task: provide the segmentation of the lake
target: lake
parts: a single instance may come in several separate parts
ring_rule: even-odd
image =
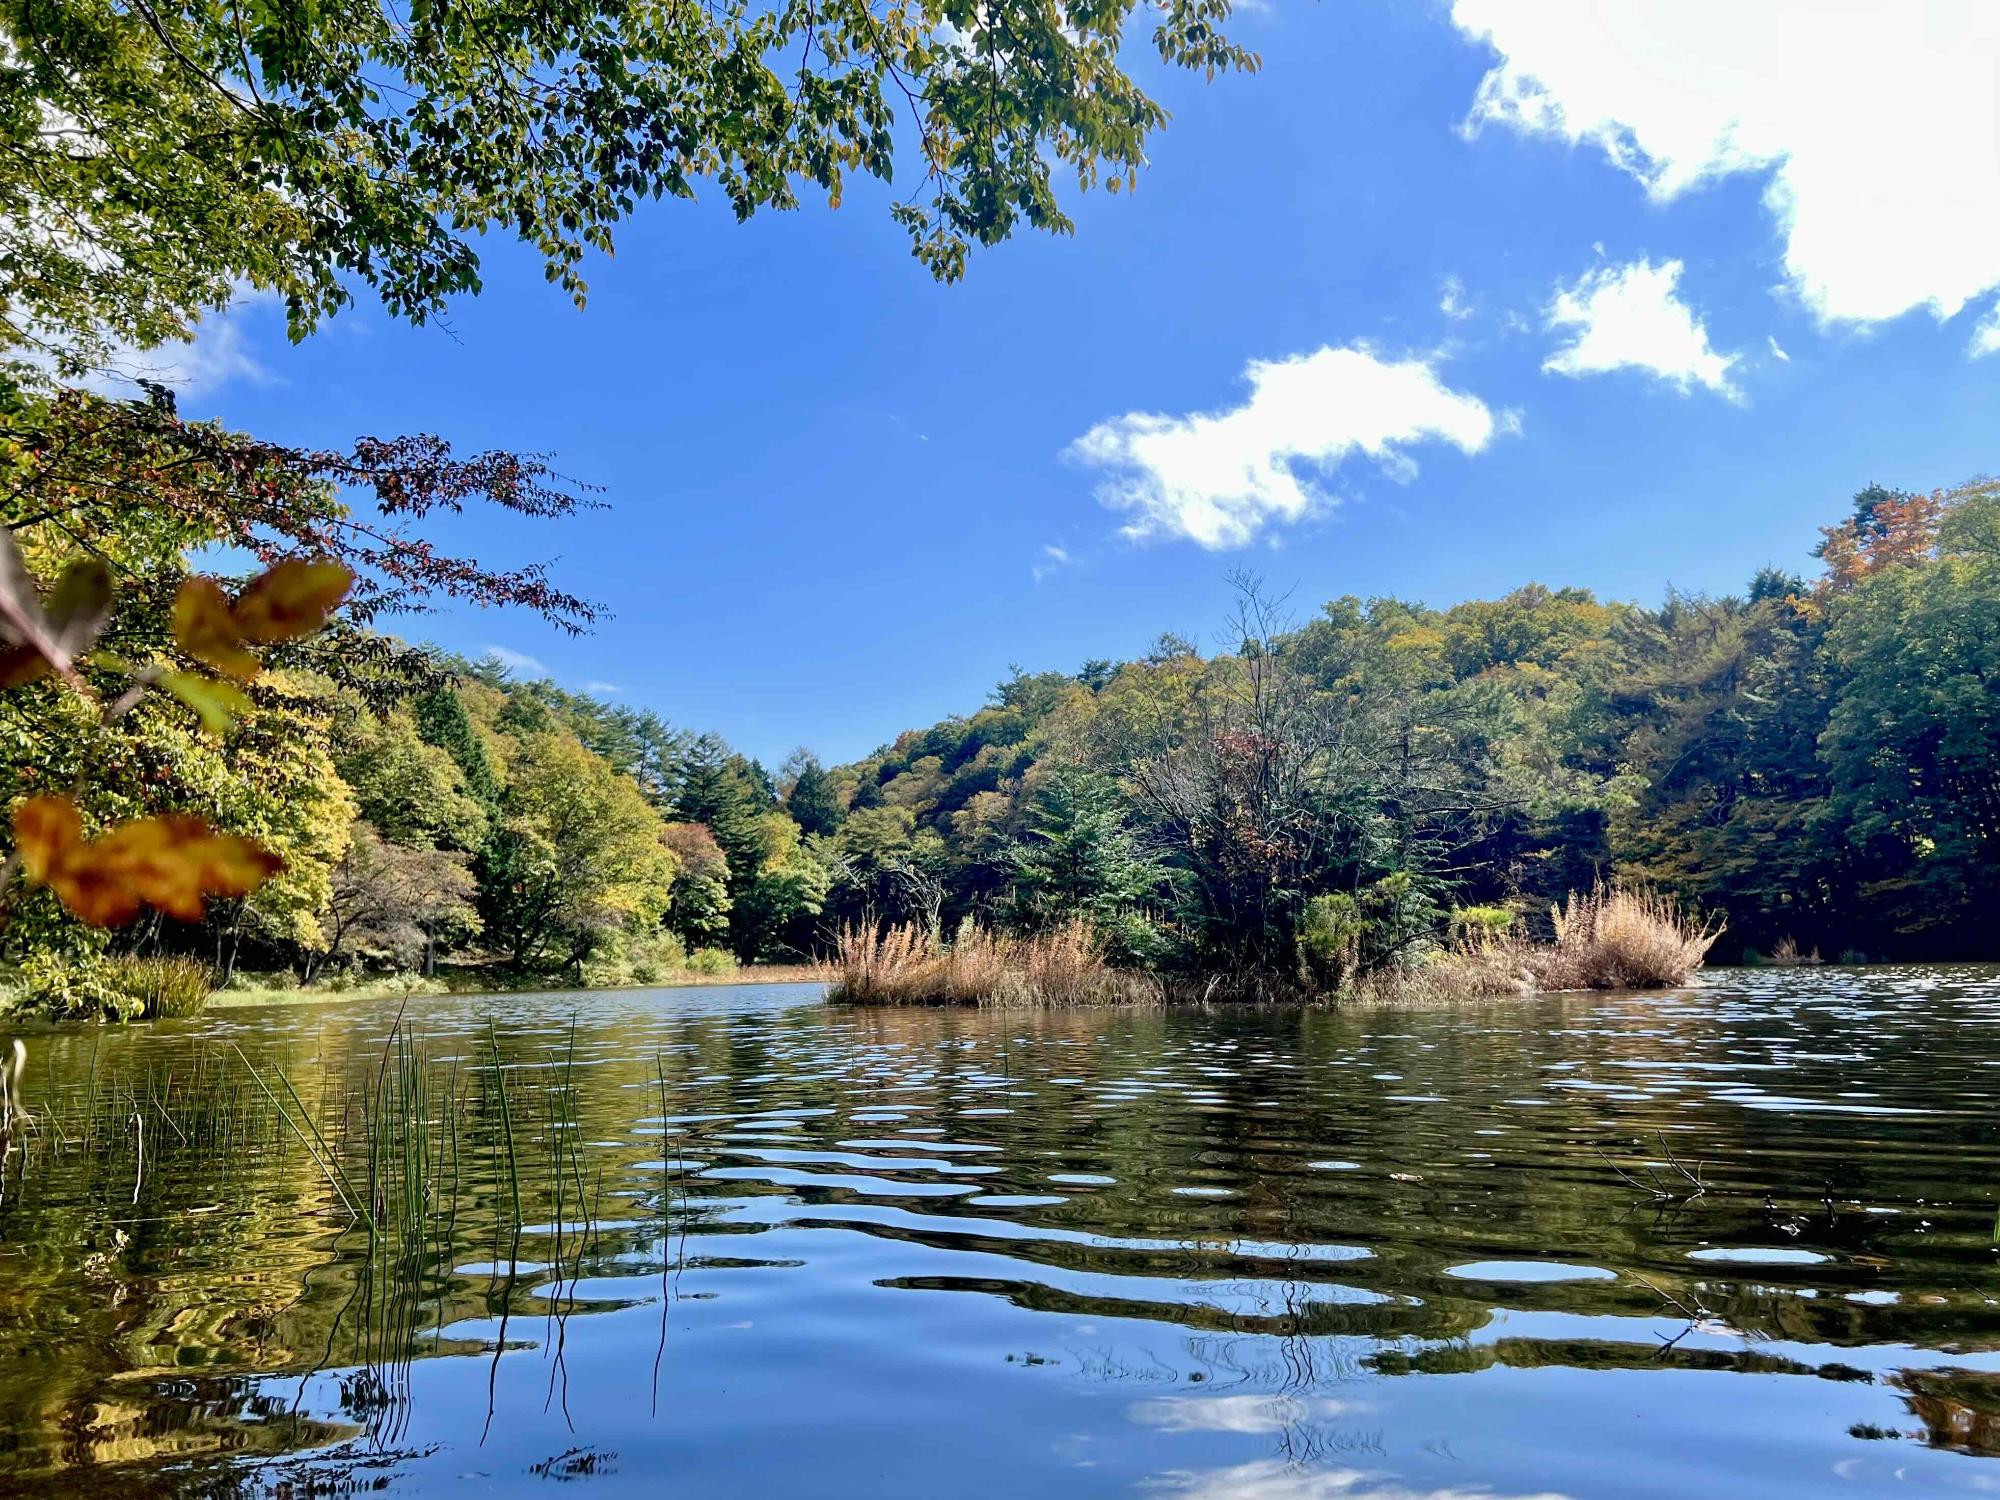
[[[1514,1500],[1518,1497],[1933,1495],[2000,1491],[2000,1116],[2000,970],[1717,971],[1673,994],[1553,997],[1454,1011],[1041,1013],[828,1010],[813,985],[530,995],[220,1011],[195,1021],[34,1031],[0,1207],[0,1486],[43,1495],[429,1494],[742,1496],[1194,1500]]]

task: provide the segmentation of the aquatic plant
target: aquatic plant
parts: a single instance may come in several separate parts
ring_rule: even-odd
[[[204,1009],[215,987],[213,969],[204,962],[186,956],[126,956],[104,961],[106,984],[133,1002],[138,1018],[149,1019],[195,1015]]]
[[[1796,940],[1787,934],[1774,946],[1767,961],[1771,966],[1784,967],[1817,966],[1824,962],[1819,949],[1815,948],[1802,952]]]

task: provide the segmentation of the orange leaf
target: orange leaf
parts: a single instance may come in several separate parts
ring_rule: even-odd
[[[39,680],[52,670],[47,660],[40,652],[29,646],[8,645],[0,647],[0,688],[19,687]]]
[[[295,559],[282,560],[251,583],[233,607],[233,617],[244,640],[266,644],[300,639],[323,628],[331,611],[344,599],[355,579],[351,570],[335,562]]]
[[[95,926],[122,926],[136,918],[144,907],[138,895],[120,883],[111,872],[80,864],[65,865],[49,883],[65,906],[80,919]]]
[[[214,832],[202,819],[188,815],[163,815],[130,821],[87,843],[81,836],[81,819],[73,803],[65,797],[45,796],[25,801],[15,812],[16,845],[28,876],[53,888],[65,906],[82,919],[97,925],[120,925],[133,919],[147,903],[183,921],[200,921],[208,896],[246,896],[283,867],[280,858],[248,839]]]
[[[214,579],[193,576],[182,583],[172,606],[172,627],[176,640],[187,653],[228,675],[246,681],[256,677],[261,665],[255,655],[243,648],[243,636],[220,585]]]
[[[200,921],[207,895],[244,896],[283,867],[279,858],[246,839],[212,832],[200,818],[184,815],[163,815],[126,822],[85,846],[79,858],[93,872],[104,872],[130,893],[183,921]]]
[[[15,849],[28,876],[39,882],[49,882],[53,873],[83,841],[81,818],[73,802],[65,796],[41,795],[24,800],[14,811]]]

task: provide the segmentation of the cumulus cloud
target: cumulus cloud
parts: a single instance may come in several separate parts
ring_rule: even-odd
[[[1942,320],[2000,283],[2000,16],[1992,0],[1849,0],[1837,6],[1811,0],[1454,0],[1452,16],[1460,30],[1498,55],[1471,103],[1467,129],[1491,124],[1596,147],[1662,202],[1733,173],[1767,174],[1764,201],[1784,240],[1784,269],[1797,296],[1824,322],[1868,323],[1926,306]]]
[[[495,661],[517,677],[536,680],[548,679],[552,675],[546,665],[532,655],[501,645],[489,645],[484,648],[485,657]]]
[[[1570,338],[1543,362],[1546,372],[1575,376],[1625,369],[1645,370],[1687,391],[1697,384],[1724,395],[1736,395],[1729,377],[1737,356],[1715,352],[1700,321],[1677,294],[1683,265],[1678,259],[1657,265],[1643,258],[1627,265],[1598,268],[1558,291],[1548,315],[1549,328]]]
[[[1179,537],[1213,550],[1245,546],[1275,524],[1294,523],[1332,503],[1317,481],[1358,451],[1401,479],[1416,472],[1407,445],[1443,442],[1471,455],[1484,449],[1502,424],[1482,400],[1444,385],[1432,363],[1421,358],[1384,359],[1363,343],[1247,365],[1248,399],[1226,410],[1179,415],[1133,412],[1099,424],[1070,445],[1069,457],[1107,473],[1096,492],[1103,503],[1132,517],[1121,530],[1131,538]]]

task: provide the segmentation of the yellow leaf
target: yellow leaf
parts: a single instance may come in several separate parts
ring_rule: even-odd
[[[231,684],[202,677],[192,673],[161,671],[156,679],[163,688],[197,713],[206,731],[217,738],[226,733],[236,717],[252,708],[251,700],[242,690]]]
[[[193,576],[182,583],[172,606],[172,627],[176,641],[190,655],[228,675],[246,681],[255,678],[261,667],[256,656],[243,648],[243,636],[220,585],[214,579]]]
[[[249,585],[232,609],[235,623],[244,640],[265,644],[295,640],[322,630],[331,611],[343,600],[354,582],[353,572],[336,562],[288,559],[273,566]]]

